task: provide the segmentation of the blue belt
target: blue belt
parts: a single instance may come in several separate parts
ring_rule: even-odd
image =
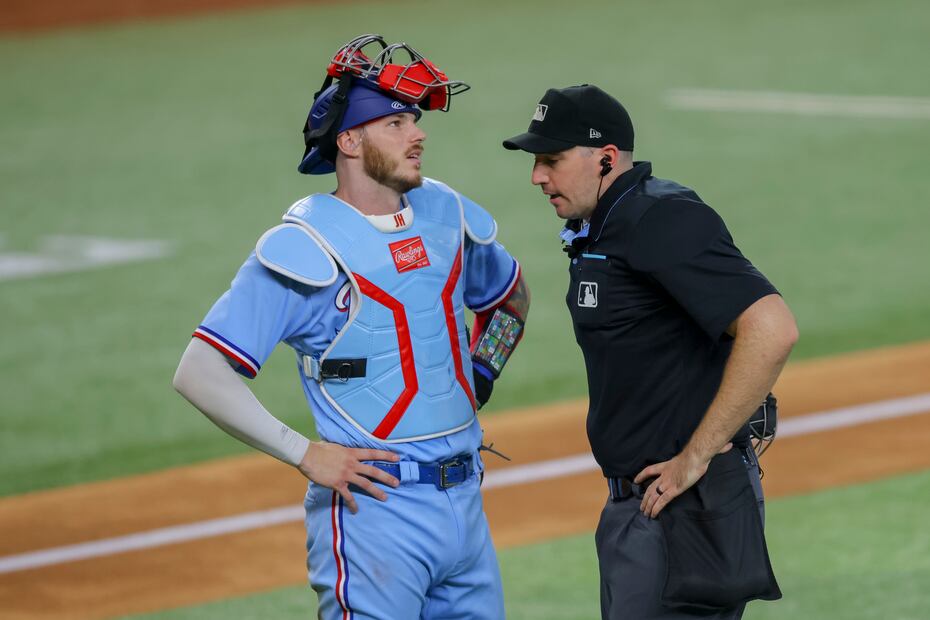
[[[395,463],[381,461],[369,462],[373,466],[379,468],[403,482],[402,467],[412,466],[419,471],[415,482],[421,484],[433,484],[440,490],[450,488],[462,483],[469,479],[475,471],[472,456],[466,454],[438,463],[429,464],[414,462]]]

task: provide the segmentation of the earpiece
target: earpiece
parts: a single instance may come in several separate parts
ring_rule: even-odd
[[[612,165],[610,161],[610,157],[608,155],[604,155],[599,162],[601,166],[601,170],[600,175],[602,177],[606,176],[612,169]]]

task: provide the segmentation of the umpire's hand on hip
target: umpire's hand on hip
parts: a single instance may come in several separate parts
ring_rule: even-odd
[[[362,461],[381,461],[398,462],[399,458],[398,454],[382,450],[346,447],[338,444],[321,441],[311,442],[298,468],[303,475],[313,482],[337,491],[342,497],[351,513],[356,513],[358,508],[355,498],[349,490],[349,485],[353,484],[380,501],[387,501],[387,494],[372,481],[377,481],[396,488],[401,482],[386,472]]]
[[[654,464],[643,469],[634,479],[634,483],[641,484],[647,480],[655,478],[649,485],[644,494],[641,504],[641,509],[643,513],[651,518],[655,519],[666,505],[696,483],[707,471],[709,461],[693,455],[686,450],[669,460]],[[728,443],[718,452],[721,454],[731,449],[733,443]]]

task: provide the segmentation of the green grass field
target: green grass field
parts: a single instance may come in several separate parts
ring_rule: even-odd
[[[170,241],[176,252],[162,260],[0,283],[0,394],[0,496],[114,477],[248,451],[221,432],[171,390],[171,376],[192,330],[224,289],[258,238],[297,197],[331,189],[331,179],[303,177],[294,171],[303,146],[298,132],[328,56],[343,42],[365,30],[408,41],[474,90],[454,100],[450,114],[426,113],[425,173],[444,180],[489,208],[500,222],[500,238],[521,261],[534,298],[528,334],[495,392],[490,411],[585,395],[585,381],[564,304],[565,262],[556,239],[560,224],[529,179],[530,158],[502,150],[499,141],[525,129],[536,102],[546,88],[588,82],[600,85],[626,103],[637,128],[637,158],[653,160],[655,174],[691,185],[724,216],[739,246],[782,291],[797,316],[803,334],[794,359],[930,338],[930,249],[924,239],[930,226],[923,190],[930,138],[929,120],[688,111],[666,105],[667,91],[683,87],[928,98],[926,33],[930,28],[930,7],[916,0],[753,3],[727,1],[463,3],[439,1],[308,6],[0,37],[0,252],[32,251],[44,236],[65,234]],[[554,591],[535,553],[589,563],[590,549],[572,538],[546,546],[507,551],[502,556],[512,605],[534,605],[514,617],[544,617],[542,610],[592,609],[590,573],[579,569],[576,590]],[[888,614],[799,614],[804,617],[908,617],[909,609],[877,595],[891,587],[927,606],[915,585],[928,576],[890,565],[872,580],[863,567],[848,584],[832,566],[815,575],[792,571],[796,591],[810,592],[811,609],[828,609],[815,584],[840,596],[890,605]],[[279,348],[253,386],[270,410],[304,433],[313,433],[289,351]],[[836,526],[791,506],[817,497],[775,503],[772,520],[776,554],[821,557],[791,537],[799,523]],[[307,592],[297,591],[241,603],[303,610]],[[869,498],[858,510],[885,506]],[[883,485],[847,493],[877,493]]]
[[[930,496],[930,471],[884,481],[769,502],[767,508],[769,546],[784,598],[775,602],[755,602],[746,609],[745,620],[773,620],[783,618],[863,620],[924,620],[930,605],[930,594],[925,587],[930,579],[930,534],[925,526],[926,497]],[[499,552],[509,618],[540,620],[588,620],[599,617],[597,567],[592,534]],[[218,620],[222,618],[295,620],[309,617],[315,609],[315,596],[307,585],[205,605],[130,617],[137,620]]]

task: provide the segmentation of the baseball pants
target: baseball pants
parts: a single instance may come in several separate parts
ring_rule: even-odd
[[[483,508],[477,474],[461,484],[441,491],[431,484],[403,483],[395,489],[386,488],[388,502],[381,502],[359,491],[354,494],[360,510],[354,515],[344,506],[341,497],[330,489],[310,483],[305,500],[309,580],[319,599],[319,618],[326,620],[397,620],[402,619],[441,620],[501,620],[504,616],[503,592],[497,560]]]
[[[599,562],[601,590],[601,612],[603,620],[689,620],[697,618],[708,620],[740,620],[745,605],[722,611],[684,611],[663,606],[661,600],[667,570],[663,529],[658,520],[650,519],[640,511],[641,498],[635,495],[620,501],[608,500],[602,512],[595,538]],[[751,449],[741,450],[751,484],[764,522],[764,502],[757,461]]]

